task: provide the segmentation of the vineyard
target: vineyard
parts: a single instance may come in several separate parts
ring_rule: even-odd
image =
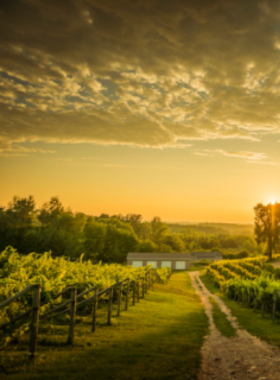
[[[267,258],[263,256],[255,258],[236,260],[225,260],[211,264],[207,269],[207,275],[212,279],[216,286],[220,288],[228,297],[249,307],[253,307],[255,311],[259,307],[262,311],[262,316],[267,311],[272,314],[273,321],[274,320],[278,310],[280,313],[280,269],[272,267],[274,266],[267,263]]]
[[[0,255],[0,304],[20,293],[29,286],[36,284],[40,285],[40,303],[39,320],[43,317],[64,306],[65,311],[71,311],[65,308],[70,302],[66,300],[69,296],[66,291],[70,289],[75,289],[75,293],[79,299],[79,305],[83,307],[83,315],[91,315],[95,303],[86,301],[97,301],[97,297],[92,296],[92,293],[99,294],[98,300],[105,303],[113,302],[117,295],[120,303],[122,295],[126,296],[126,308],[129,296],[133,298],[133,304],[135,300],[135,285],[138,284],[138,301],[139,299],[139,285],[140,281],[147,286],[147,274],[151,267],[132,268],[116,264],[94,264],[90,261],[83,262],[83,255],[78,262],[69,262],[65,257],[52,258],[50,253],[40,254],[33,253],[22,257],[12,247],[8,247]],[[2,348],[6,346],[9,342],[19,340],[30,327],[29,312],[32,308],[33,300],[32,292],[19,297],[16,301],[0,309],[0,328],[3,335]],[[166,268],[161,268],[153,272],[161,282],[165,282],[170,275],[170,270]],[[130,286],[133,282],[133,293],[129,294]],[[118,292],[112,290],[118,285]],[[18,320],[19,315],[26,318]],[[122,285],[126,282],[126,287]]]

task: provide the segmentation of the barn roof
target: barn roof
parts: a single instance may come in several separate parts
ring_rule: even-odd
[[[190,260],[197,259],[218,258],[222,258],[222,253],[218,251],[213,251],[215,252],[194,252],[176,253],[178,252],[172,253],[160,253],[156,252],[150,253],[128,253],[127,258],[129,260],[163,260]]]
[[[154,252],[152,253],[128,253],[127,257],[128,261],[129,259],[138,260],[136,259],[143,260],[181,260],[191,260],[191,254],[189,253],[160,253]]]

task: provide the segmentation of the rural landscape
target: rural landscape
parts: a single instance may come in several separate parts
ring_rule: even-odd
[[[117,0],[0,0],[0,380],[273,380],[280,379],[280,64],[280,4],[275,0]]]
[[[32,196],[25,198],[15,197],[1,212],[1,243],[13,242],[14,246],[7,246],[0,255],[1,374],[8,379],[88,378],[89,374],[100,379],[148,379],[173,378],[206,379],[214,377],[218,379],[233,378],[276,378],[280,372],[279,348],[280,340],[280,256],[277,252],[280,241],[280,204],[276,202],[267,205],[259,204],[255,207],[255,223],[253,232],[245,225],[166,224],[156,217],[149,222],[143,222],[140,215],[115,216],[103,215],[96,217],[65,210],[56,197],[37,210]],[[149,264],[133,260],[131,265],[126,265],[125,252],[139,252],[148,259],[155,253],[173,256],[176,264],[185,262],[176,256],[189,250],[194,254],[198,249],[200,260],[191,262],[184,270],[172,270],[171,262],[154,261]],[[40,249],[40,244],[54,244],[64,251],[35,253],[33,249]],[[77,246],[87,251],[79,256],[72,249]],[[213,260],[211,255],[218,250],[222,257]],[[226,227],[240,233],[236,235],[229,232]]]

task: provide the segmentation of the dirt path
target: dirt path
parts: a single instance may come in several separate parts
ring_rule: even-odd
[[[276,261],[278,262],[273,262],[272,264],[275,268],[279,268],[280,266],[280,261]]]
[[[197,292],[201,297],[206,309],[210,324],[210,332],[206,339],[202,349],[202,365],[198,376],[198,380],[225,380],[232,379],[245,380],[249,379],[264,380],[280,380],[280,352],[278,348],[266,343],[251,335],[245,330],[239,329],[238,324],[227,307],[222,300],[208,291],[202,282],[199,277],[199,272],[190,272],[192,283]],[[227,315],[228,320],[237,331],[237,336],[233,338],[227,338],[221,335],[213,322],[212,307],[208,297],[210,296],[214,298],[223,312]],[[203,290],[198,286],[198,282]]]

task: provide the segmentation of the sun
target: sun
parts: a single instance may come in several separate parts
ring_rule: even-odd
[[[270,202],[272,205],[276,205],[274,204],[278,202],[274,199],[271,199]]]

